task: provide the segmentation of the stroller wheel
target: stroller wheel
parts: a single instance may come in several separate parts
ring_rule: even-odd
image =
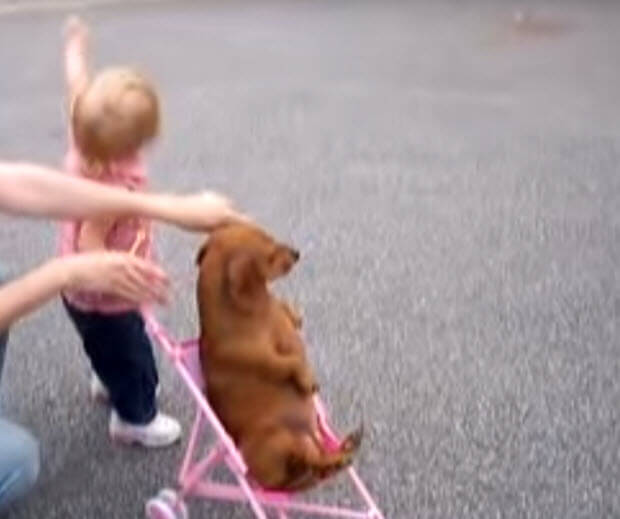
[[[158,498],[152,498],[147,502],[146,507],[146,515],[147,519],[176,519],[176,514],[173,508],[169,504],[162,500]]]
[[[147,519],[188,519],[188,513],[185,504],[179,500],[176,492],[170,489],[163,489],[158,495],[158,496],[149,500],[146,505],[146,515]]]
[[[161,499],[171,506],[172,508],[176,510],[176,519],[188,519],[189,517],[186,505],[179,497],[176,491],[170,488],[166,488],[161,490],[158,496]]]

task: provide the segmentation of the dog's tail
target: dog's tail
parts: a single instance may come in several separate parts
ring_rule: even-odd
[[[320,446],[316,445],[311,449],[305,451],[302,456],[294,454],[289,458],[288,471],[289,478],[283,489],[290,492],[306,490],[312,488],[350,465],[361,444],[363,436],[363,424],[346,437],[337,450],[330,453]]]

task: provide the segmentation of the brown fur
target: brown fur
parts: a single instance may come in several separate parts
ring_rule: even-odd
[[[361,431],[351,434],[336,452],[329,452],[323,447],[312,397],[317,390],[316,378],[305,355],[305,346],[298,331],[302,319],[289,305],[273,296],[267,286],[268,282],[287,274],[298,260],[299,254],[294,249],[279,243],[260,229],[246,225],[230,225],[214,232],[199,254],[198,302],[201,327],[201,357],[209,401],[244,457],[252,477],[264,488],[290,491],[307,489],[349,464],[361,440]]]

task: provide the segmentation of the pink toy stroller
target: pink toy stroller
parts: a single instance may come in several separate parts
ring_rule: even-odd
[[[198,351],[198,339],[176,342],[149,312],[145,312],[145,320],[148,329],[174,364],[196,401],[196,416],[185,455],[178,476],[178,491],[165,489],[146,503],[146,515],[148,519],[188,519],[188,514],[184,500],[191,496],[227,501],[236,501],[248,503],[257,519],[265,519],[269,517],[267,510],[272,511],[278,519],[288,519],[288,512],[298,512],[311,515],[358,519],[385,519],[354,468],[350,467],[347,472],[365,507],[358,510],[315,504],[298,499],[295,494],[267,492],[254,485],[247,477],[247,467],[242,457],[211,408],[203,392],[203,383]],[[329,425],[323,404],[317,396],[315,403],[326,448],[337,448],[340,443]],[[197,460],[198,441],[207,422],[215,432],[217,439],[204,458]],[[223,464],[233,473],[238,485],[219,483],[210,478],[215,468]]]

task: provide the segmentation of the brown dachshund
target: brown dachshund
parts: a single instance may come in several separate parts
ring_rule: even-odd
[[[268,283],[287,274],[299,259],[299,253],[292,248],[277,242],[262,230],[245,224],[227,226],[215,231],[200,251],[197,259],[200,269],[197,294],[201,328],[200,351],[208,398],[215,412],[243,455],[252,478],[265,489],[293,491],[310,488],[339,470],[349,465],[361,441],[361,428],[346,437],[337,451],[331,452],[324,448],[313,401],[317,386],[314,373],[305,355],[305,346],[298,331],[302,321],[292,307],[270,294]]]

